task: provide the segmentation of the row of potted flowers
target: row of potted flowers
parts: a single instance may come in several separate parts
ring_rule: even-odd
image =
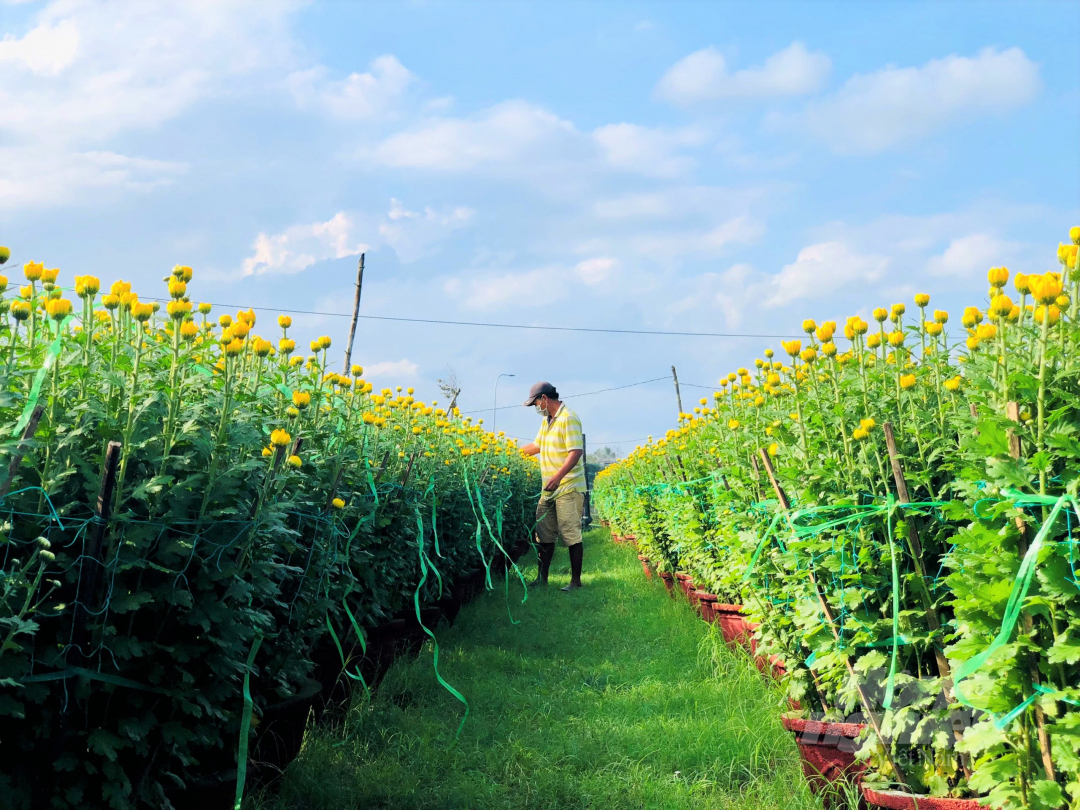
[[[868,728],[866,723],[817,720],[798,716],[801,707],[798,701],[790,700],[792,712],[780,715],[783,727],[794,735],[804,774],[813,791],[822,796],[827,807],[836,807],[849,799],[851,789],[858,791],[861,806],[901,810],[987,810],[977,800],[920,796],[870,787],[862,778],[864,767],[855,755]],[[763,675],[780,682],[788,675],[782,660],[776,656],[759,653],[756,632],[761,624],[750,620],[742,604],[723,603],[717,595],[697,587],[691,574],[680,572],[658,571],[647,555],[638,553],[638,557],[647,580],[658,578],[673,598],[681,593],[705,622],[717,625],[725,642],[733,649],[745,652]],[[620,535],[611,532],[613,542],[637,545],[635,535]]]
[[[844,323],[805,321],[803,340],[791,340],[722,378],[716,393],[679,419],[679,426],[597,475],[593,502],[618,535],[632,535],[659,575],[685,572],[719,603],[741,604],[755,628],[756,654],[782,662],[786,694],[806,719],[866,723],[856,754],[867,787],[895,792],[892,803],[924,797],[969,801],[991,808],[1080,809],[1080,371],[1080,274],[1076,269],[1080,227],[1057,252],[1062,271],[1028,275],[991,267],[987,300],[964,310],[958,335],[947,312],[930,308],[930,295],[915,295],[914,319],[902,303],[873,310],[873,326],[856,314]]]

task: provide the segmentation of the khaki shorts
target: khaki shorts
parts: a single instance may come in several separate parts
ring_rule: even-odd
[[[584,492],[572,491],[553,499],[540,500],[536,512],[536,535],[540,544],[554,544],[560,538],[567,547],[582,543],[581,524],[584,502]]]

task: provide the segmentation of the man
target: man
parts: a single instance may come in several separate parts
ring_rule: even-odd
[[[561,590],[567,592],[582,588],[581,575],[583,555],[581,528],[586,480],[583,462],[583,437],[579,417],[559,400],[557,390],[548,382],[536,382],[523,405],[534,407],[544,418],[535,441],[521,448],[524,454],[540,456],[543,488],[536,512],[539,565],[534,586],[546,586],[557,539],[561,538],[568,548],[571,564],[571,583]]]

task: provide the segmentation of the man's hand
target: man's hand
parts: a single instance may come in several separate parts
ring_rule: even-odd
[[[583,449],[574,449],[568,452],[566,460],[561,467],[544,486],[544,490],[548,492],[553,492],[557,489],[565,475],[572,469],[583,454]]]

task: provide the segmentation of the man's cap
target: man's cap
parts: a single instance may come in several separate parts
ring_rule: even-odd
[[[522,404],[525,406],[532,406],[540,397],[545,395],[552,398],[557,397],[557,392],[555,388],[551,383],[545,381],[541,381],[536,383],[531,387],[528,399]]]

